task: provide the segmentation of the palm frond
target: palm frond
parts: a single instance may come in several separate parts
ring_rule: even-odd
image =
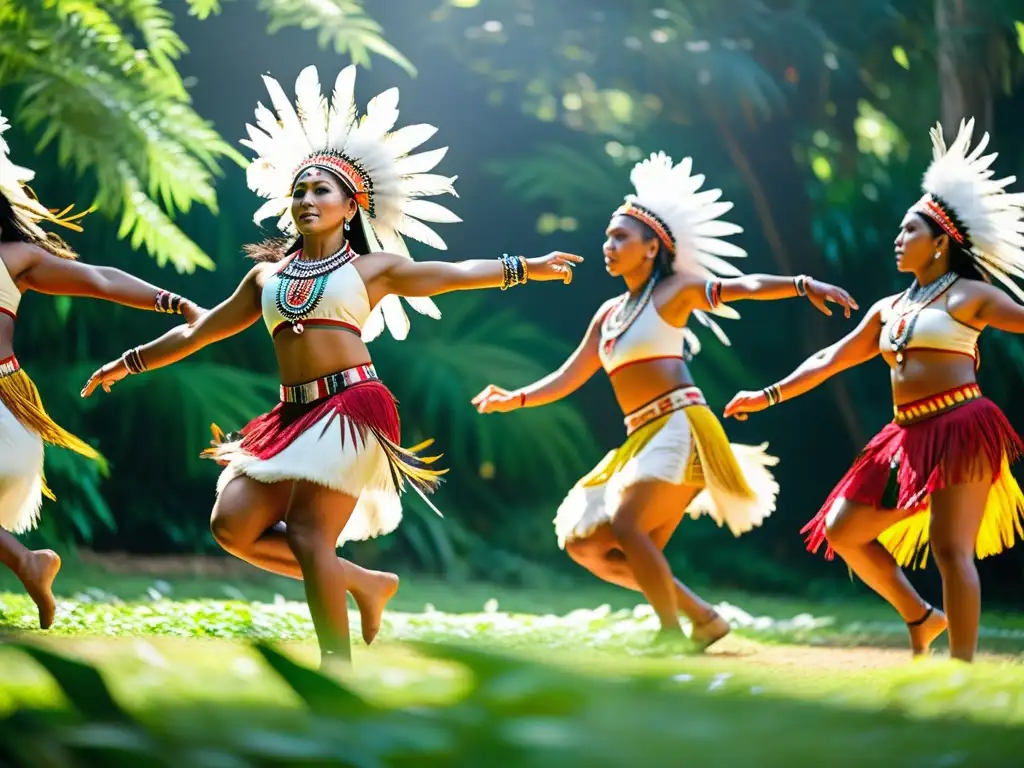
[[[220,0],[186,0],[189,7],[189,15],[196,17],[200,20],[204,20],[213,15],[219,15],[222,9]]]
[[[628,170],[615,168],[603,151],[586,143],[579,149],[562,144],[546,142],[528,155],[486,163],[486,170],[502,177],[508,190],[529,201],[551,200],[561,215],[577,214],[587,210],[609,211],[621,197],[628,182]]]
[[[39,153],[55,142],[60,165],[73,165],[78,175],[91,170],[99,184],[95,203],[107,216],[122,212],[122,236],[131,231],[134,246],[143,245],[162,265],[169,262],[182,271],[213,267],[213,262],[170,221],[175,211],[188,211],[194,201],[216,212],[213,178],[219,171],[218,161],[225,157],[244,165],[244,159],[192,110],[171,61],[185,49],[169,25],[169,14],[152,0],[111,0],[105,3],[66,0],[44,3],[23,0],[24,7],[35,11],[29,21],[19,20],[18,35],[6,35],[14,26],[0,27],[0,67],[6,82],[22,89],[17,118],[27,130],[41,132],[36,148]],[[140,57],[129,32],[118,24],[119,16],[135,25],[148,46]]]
[[[380,55],[400,66],[414,77],[417,69],[407,58],[384,39],[381,26],[366,14],[361,3],[354,0],[260,0],[259,7],[270,16],[269,34],[288,27],[298,27],[304,30],[317,30],[318,44],[323,48],[333,47],[335,53],[348,55],[353,63],[369,68],[371,52]]]

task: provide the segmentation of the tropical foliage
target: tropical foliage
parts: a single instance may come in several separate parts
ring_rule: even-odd
[[[54,146],[59,166],[80,176],[89,171],[95,206],[107,216],[120,218],[118,237],[129,237],[132,248],[144,247],[161,265],[169,263],[182,272],[213,268],[214,262],[179,226],[175,217],[199,204],[215,215],[218,209],[214,185],[224,159],[243,166],[246,161],[192,108],[189,92],[175,65],[188,48],[174,29],[174,17],[161,0],[8,0],[0,10],[0,81],[7,92],[17,95],[17,124],[38,136],[36,152]],[[355,62],[368,65],[370,53],[386,56],[413,72],[410,62],[381,37],[381,27],[365,14],[358,0],[261,0],[259,7],[271,17],[270,32],[289,26],[320,30],[319,43],[351,56]],[[220,0],[190,0],[189,11],[201,19],[220,11]]]
[[[653,149],[690,156],[735,205],[750,271],[811,274],[848,286],[864,307],[903,286],[886,260],[893,228],[913,198],[929,151],[924,132],[941,114],[970,111],[996,130],[1002,173],[1024,167],[1024,153],[1012,140],[1024,102],[1020,26],[1014,2],[874,0],[858,4],[692,0],[561,4],[527,0],[447,0],[427,8],[418,0],[374,4],[345,0],[261,0],[255,7],[227,0],[10,0],[0,6],[0,93],[19,131],[12,145],[38,148],[39,196],[61,206],[67,197],[93,201],[120,226],[91,225],[73,243],[89,257],[119,266],[211,306],[230,292],[244,271],[238,245],[254,237],[238,156],[191,105],[208,80],[184,80],[178,72],[187,48],[210,45],[225,17],[238,13],[277,34],[305,34],[329,56],[338,53],[362,65],[381,57],[438,84],[402,97],[447,133],[460,127],[451,112],[464,111],[460,188],[478,190],[461,201],[463,247],[489,242],[498,221],[526,247],[593,254],[605,217],[627,190],[630,165]],[[497,310],[489,297],[442,297],[443,321],[417,319],[408,341],[375,341],[374,360],[399,397],[409,444],[431,437],[453,471],[437,499],[443,521],[413,497],[400,535],[352,547],[360,560],[371,564],[406,559],[431,570],[521,580],[540,578],[526,560],[565,563],[551,540],[550,520],[562,493],[622,431],[605,383],[587,386],[567,404],[482,419],[467,402],[487,382],[517,386],[556,367],[577,341],[576,331],[611,288],[597,264],[554,302],[539,288],[525,289]],[[154,551],[213,547],[205,527],[217,467],[195,460],[211,422],[233,429],[272,402],[275,384],[273,352],[256,330],[201,354],[192,362],[118,386],[114,395],[82,404],[76,393],[91,367],[166,329],[166,319],[76,301],[33,299],[19,331],[19,349],[58,419],[97,442],[111,461],[112,479],[70,457],[51,457],[49,470],[63,502],[45,514],[47,538]],[[740,442],[771,440],[783,493],[771,529],[726,545],[713,525],[691,524],[673,556],[688,572],[793,589],[806,580],[815,560],[799,559],[798,529],[871,430],[888,419],[888,395],[879,369],[866,367],[832,380],[822,393],[728,430]],[[692,369],[712,404],[719,408],[737,388],[763,386],[848,328],[844,320],[824,320],[800,302],[740,306],[743,321],[728,324],[731,350],[708,338]],[[1019,419],[1014,391],[1024,370],[1024,349],[1016,339],[987,333],[982,344],[982,385]],[[192,37],[177,33],[171,9],[194,15]],[[202,281],[158,269],[166,263],[181,271],[218,268]],[[807,424],[830,439],[809,444]],[[139,260],[129,246],[146,249],[156,258]]]

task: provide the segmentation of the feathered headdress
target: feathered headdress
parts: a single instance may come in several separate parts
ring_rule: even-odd
[[[982,155],[989,142],[989,133],[984,133],[976,147],[969,150],[975,122],[973,118],[968,121],[961,121],[958,134],[952,145],[946,148],[941,123],[930,130],[933,147],[933,159],[924,176],[922,187],[925,194],[912,209],[936,222],[947,235],[965,249],[981,272],[1002,282],[1023,302],[1024,293],[1011,277],[1024,279],[1024,222],[1023,217],[1024,193],[1008,194],[1004,189],[1017,179],[1012,176],[993,180],[994,171],[990,167],[998,153]]]
[[[263,76],[276,114],[260,103],[255,110],[256,126],[246,125],[249,139],[241,141],[258,155],[246,170],[249,188],[268,200],[254,215],[256,223],[275,215],[279,229],[293,236],[298,232],[290,210],[293,181],[310,167],[326,168],[343,179],[358,203],[360,220],[372,250],[384,250],[409,257],[403,235],[444,251],[447,245],[425,222],[454,223],[462,220],[441,205],[419,198],[454,193],[454,178],[430,173],[448,151],[446,147],[412,155],[408,154],[433,136],[437,128],[422,123],[393,130],[398,116],[398,89],[390,88],[369,101],[365,116],[357,117],[354,93],[356,66],[345,67],[336,78],[330,105],[323,95],[316,67],[305,67],[297,78],[295,108],[276,79]],[[362,331],[364,340],[373,340],[386,326],[396,339],[405,339],[410,324],[398,297],[387,296],[377,305]],[[441,314],[430,298],[406,298],[416,311],[437,319]]]
[[[699,191],[705,180],[704,174],[692,174],[692,158],[686,157],[677,165],[662,151],[636,164],[629,175],[636,192],[626,196],[625,201],[614,213],[633,217],[650,227],[673,256],[673,266],[676,271],[695,270],[710,279],[720,276],[741,276],[742,272],[724,259],[747,257],[745,250],[720,238],[742,232],[741,226],[718,219],[733,207],[733,203],[720,200],[721,189]],[[701,323],[711,329],[724,344],[730,344],[729,339],[717,324],[703,311],[694,311],[693,315]],[[730,307],[723,305],[712,311],[715,315],[736,319],[740,315]],[[699,350],[699,341],[695,346],[696,337],[688,333],[687,340],[693,355]]]
[[[75,231],[81,231],[81,227],[75,222],[91,211],[86,211],[68,216],[74,206],[70,206],[59,212],[51,211],[41,204],[27,185],[35,176],[35,172],[28,168],[16,165],[10,160],[10,148],[2,136],[11,126],[8,120],[0,113],[0,189],[11,203],[20,224],[32,235],[42,240],[46,239],[46,234],[38,225],[40,221],[47,221]]]

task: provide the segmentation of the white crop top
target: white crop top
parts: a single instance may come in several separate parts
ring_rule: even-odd
[[[976,346],[980,331],[957,320],[948,311],[948,289],[930,304],[921,310],[914,325],[911,336],[905,348],[907,350],[931,350],[964,354],[972,357],[976,357]],[[882,324],[879,344],[882,352],[891,352],[890,332],[897,328],[903,317],[895,308],[900,298],[896,297],[884,306],[880,317]],[[909,322],[912,317],[908,316],[902,322]]]
[[[659,314],[652,297],[626,331],[616,338],[612,339],[608,338],[602,333],[599,348],[599,357],[606,372],[610,374],[626,365],[649,360],[670,358],[683,359],[684,337],[684,329],[675,327],[666,322]],[[613,311],[618,300],[612,300],[602,314],[602,328],[609,312]]]
[[[281,310],[281,301],[287,307],[298,309],[308,302],[312,305],[312,309],[296,322],[296,331],[300,322],[303,327],[332,327],[344,329],[359,334],[371,312],[370,301],[364,284],[352,261],[348,262],[317,280],[296,280],[281,276],[280,272],[291,261],[292,257],[284,260],[264,284],[261,297],[262,315],[268,330],[273,336],[293,324]]]
[[[21,293],[18,289],[14,280],[1,258],[0,260],[0,313],[8,315],[11,317],[16,317],[21,298]]]

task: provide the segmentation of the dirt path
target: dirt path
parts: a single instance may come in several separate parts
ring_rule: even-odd
[[[779,668],[793,667],[797,668],[852,672],[866,670],[906,666],[911,659],[909,649],[862,647],[834,647],[767,644],[744,638],[730,636],[707,652],[708,657],[737,666],[769,666]],[[1020,656],[986,653],[978,655],[977,660],[987,662],[1020,662]],[[948,658],[947,651],[943,648],[932,652],[935,658]]]

